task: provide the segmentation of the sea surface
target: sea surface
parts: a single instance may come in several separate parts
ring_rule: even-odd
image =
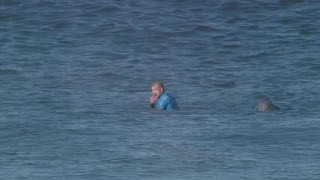
[[[205,180],[209,179],[238,180],[320,180],[320,1],[316,0],[113,0],[66,0],[62,1],[48,0],[0,0],[0,179],[9,180],[150,180]],[[163,80],[167,92],[176,97],[181,110],[173,112],[153,112],[149,106],[150,86],[153,80]],[[269,98],[282,109],[272,112],[256,112],[255,107],[262,98]]]

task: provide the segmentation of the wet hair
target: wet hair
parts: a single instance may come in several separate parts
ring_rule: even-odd
[[[165,89],[163,83],[160,81],[153,81],[151,85],[153,88],[153,86],[157,86],[162,87],[164,93],[165,91]]]
[[[163,83],[160,81],[157,80],[152,82],[152,86],[157,86],[155,85],[162,87],[164,91],[164,88],[165,90]]]

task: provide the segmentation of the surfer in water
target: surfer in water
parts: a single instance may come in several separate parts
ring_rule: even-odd
[[[161,81],[154,81],[151,86],[152,94],[149,99],[150,105],[152,109],[161,110],[178,110],[179,108],[179,107],[175,98],[166,92],[163,84]]]

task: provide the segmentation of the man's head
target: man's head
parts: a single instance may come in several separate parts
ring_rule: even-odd
[[[152,94],[154,96],[160,96],[165,90],[163,83],[160,81],[154,81],[151,86]]]

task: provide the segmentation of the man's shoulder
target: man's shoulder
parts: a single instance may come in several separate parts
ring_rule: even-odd
[[[161,98],[168,99],[166,98],[171,98],[172,96],[166,92],[162,94],[161,97]]]
[[[174,99],[174,97],[168,93],[163,93],[160,98],[161,99],[167,101],[172,101],[170,100]]]
[[[165,109],[170,110],[175,109],[179,109],[179,108],[175,99],[173,96],[165,92],[166,93],[163,93],[159,99],[158,104],[159,102],[159,105],[165,106]]]

